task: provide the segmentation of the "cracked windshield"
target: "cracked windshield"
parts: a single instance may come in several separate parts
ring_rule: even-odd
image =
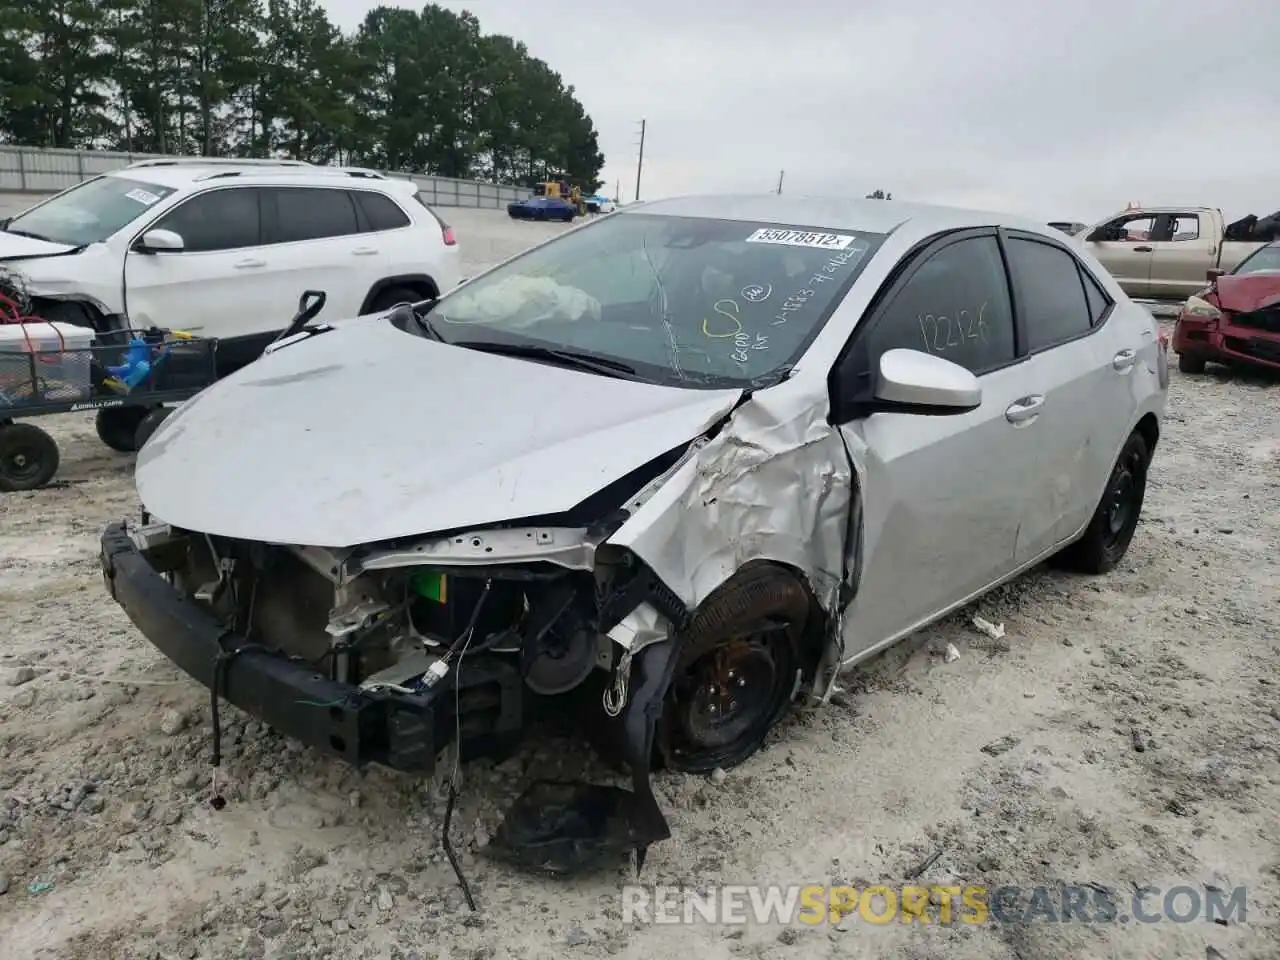
[[[457,289],[432,312],[431,321],[444,340],[481,346],[505,344],[570,351],[617,363],[619,375],[689,386],[766,385],[782,378],[818,331],[881,240],[881,235],[723,220],[619,214],[565,236]]]

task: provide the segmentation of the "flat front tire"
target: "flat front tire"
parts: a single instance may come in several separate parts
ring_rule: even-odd
[[[684,772],[702,774],[739,765],[759,750],[772,727],[784,716],[790,704],[801,664],[800,641],[810,610],[809,594],[800,580],[786,569],[770,565],[747,568],[708,597],[694,617],[679,657],[658,725],[657,745],[666,767]]]

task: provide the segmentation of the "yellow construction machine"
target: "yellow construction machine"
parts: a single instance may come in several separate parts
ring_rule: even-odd
[[[585,215],[586,211],[580,188],[572,185],[565,181],[547,181],[536,184],[536,196],[560,199],[574,206],[577,210],[579,215]]]

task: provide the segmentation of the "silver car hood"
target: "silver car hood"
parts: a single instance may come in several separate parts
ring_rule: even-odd
[[[409,335],[376,317],[346,322],[334,330],[272,352],[194,397],[165,421],[138,455],[136,486],[144,507],[162,521],[205,533],[273,543],[341,547],[564,511],[655,457],[695,437],[733,408],[742,391],[681,389],[617,379],[449,346]]]

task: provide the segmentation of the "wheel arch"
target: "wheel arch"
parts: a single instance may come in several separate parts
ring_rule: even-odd
[[[90,297],[69,297],[65,298],[31,295],[31,314],[38,317],[90,328],[98,332],[106,332],[110,327],[108,320],[112,315],[105,305]]]
[[[380,295],[388,290],[401,287],[409,289],[421,295],[423,300],[440,296],[439,284],[429,274],[402,274],[383,278],[374,283],[367,294],[360,308],[360,314],[364,315],[372,310],[372,306]]]

